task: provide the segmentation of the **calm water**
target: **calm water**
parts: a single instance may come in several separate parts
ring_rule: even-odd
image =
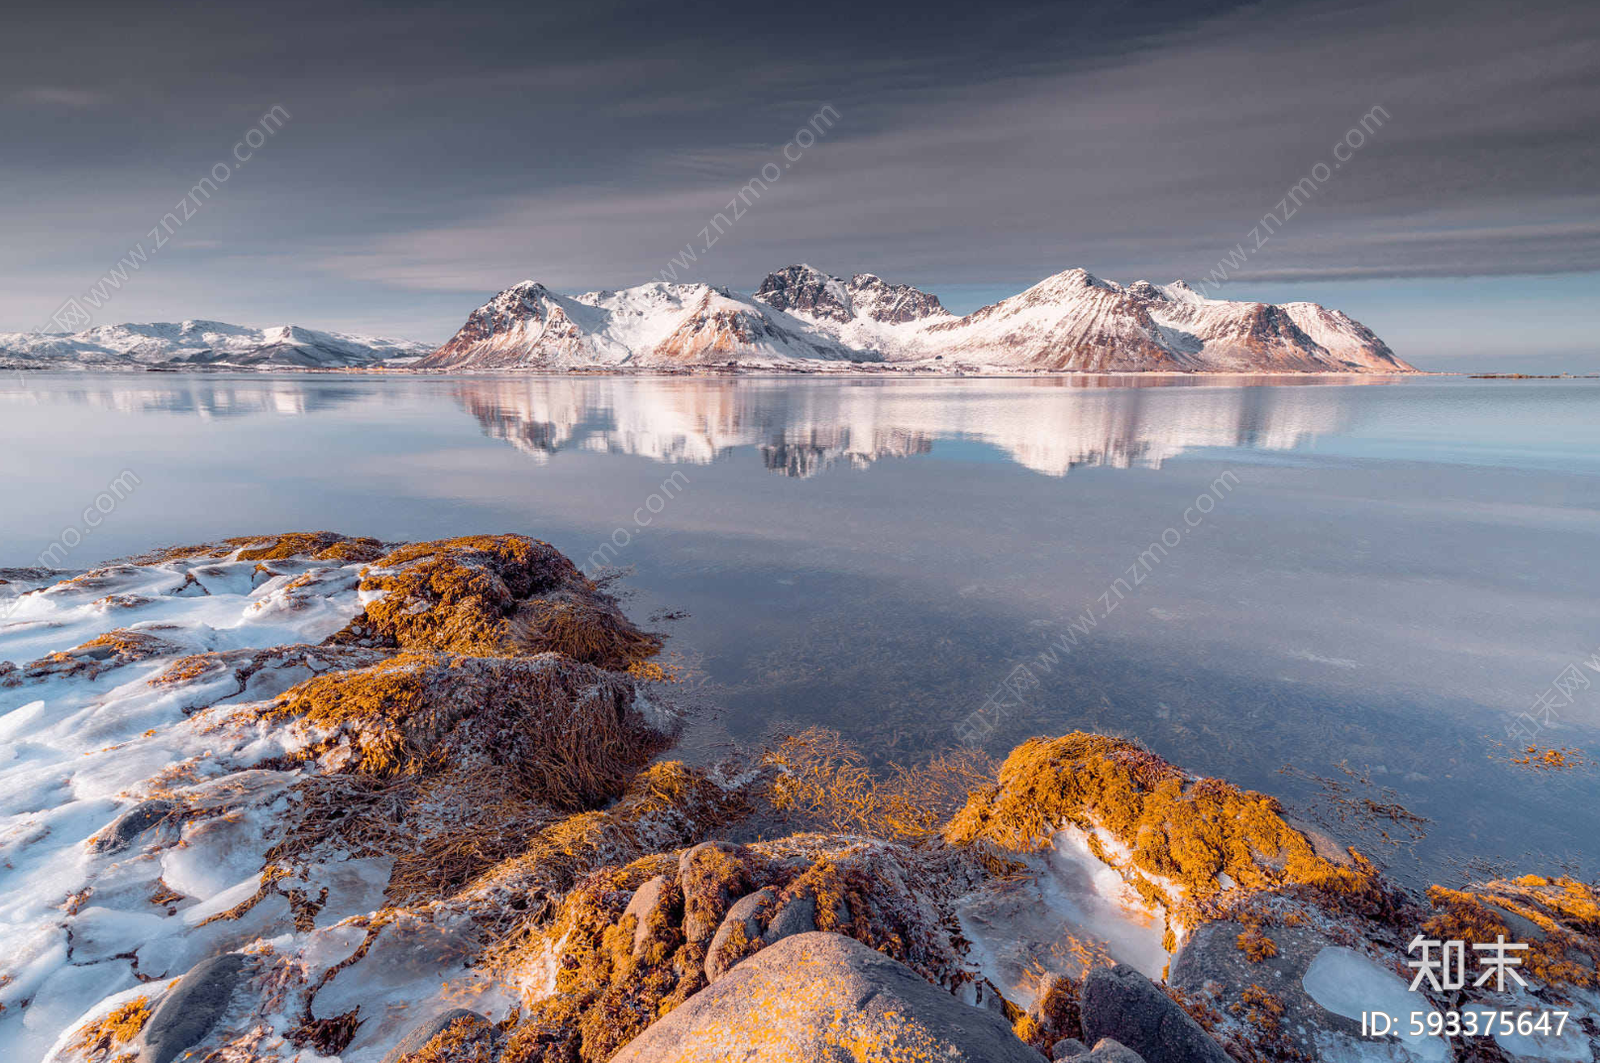
[[[1378,847],[1399,873],[1447,875],[1467,857],[1597,873],[1596,769],[1541,774],[1507,764],[1506,727],[1600,644],[1600,381],[1235,382],[723,379],[176,376],[10,376],[0,388],[0,565],[30,565],[70,527],[83,539],[59,564],[79,568],[158,545],[251,532],[326,528],[396,540],[510,530],[545,537],[577,560],[629,568],[621,587],[633,615],[665,631],[703,706],[687,745],[695,756],[814,722],[838,728],[880,758],[913,761],[955,741],[955,727],[1000,690],[1004,706],[984,746],[999,754],[1025,736],[1080,727],[1133,735],[1184,766],[1275,793],[1307,813],[1406,841]],[[1582,668],[1553,692],[1539,744],[1580,746],[1600,758],[1600,673]],[[83,510],[126,470],[138,481],[97,529],[84,529]],[[1399,802],[1430,822],[1408,830],[1351,804]]]

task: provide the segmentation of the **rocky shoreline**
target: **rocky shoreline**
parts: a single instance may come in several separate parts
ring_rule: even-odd
[[[322,532],[252,537],[166,550],[64,579],[34,571],[5,574],[0,632],[0,808],[0,1055],[65,1063],[343,1059],[347,1063],[494,1063],[729,1060],[1406,1060],[1594,1059],[1600,1040],[1600,903],[1591,884],[1534,875],[1415,895],[1394,885],[1363,855],[1288,817],[1274,799],[1184,771],[1125,739],[1082,733],[1026,741],[998,765],[964,752],[881,775],[834,735],[815,730],[711,767],[674,760],[673,673],[658,660],[662,644],[549,544],[510,534],[401,545]],[[1414,937],[1527,943],[1519,985],[1407,990]],[[1364,1034],[1362,1011],[1570,1013],[1562,1031],[1463,1037]]]

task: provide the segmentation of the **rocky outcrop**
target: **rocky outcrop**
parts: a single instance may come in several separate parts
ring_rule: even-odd
[[[895,1063],[910,1059],[948,1060],[952,1063],[1039,1063],[1039,1052],[1021,1042],[999,1016],[960,1003],[901,964],[843,935],[817,932],[789,937],[747,960],[653,1025],[613,1057],[614,1063],[676,1063],[727,1058],[776,1063],[798,1059],[847,1063]]]
[[[1047,848],[1059,832],[1071,831],[1099,860],[1116,869],[1166,925],[1166,950],[1174,951],[1180,934],[1216,916],[1218,903],[1244,895],[1291,897],[1322,908],[1380,918],[1392,915],[1403,902],[1370,862],[1350,851],[1325,855],[1314,839],[1288,823],[1277,800],[1216,779],[1193,777],[1130,741],[1079,732],[1051,740],[1032,739],[1014,749],[999,770],[997,786],[976,792],[944,828],[947,841],[986,848],[997,856]]]
[[[1128,740],[1080,732],[1021,744],[1002,765],[951,756],[881,772],[837,735],[814,728],[710,767],[657,758],[672,729],[669,672],[651,659],[661,646],[549,545],[519,536],[474,537],[395,547],[323,532],[182,547],[26,592],[79,625],[63,641],[112,651],[6,679],[5,693],[43,738],[17,768],[127,796],[125,813],[94,805],[13,841],[0,881],[26,935],[0,962],[0,1053],[61,1063],[105,1063],[113,1048],[168,1063],[192,1051],[263,1063],[315,1056],[413,1063],[568,1063],[705,1058],[730,1045],[750,1058],[1087,1060],[1281,1063],[1353,1052],[1352,1021],[1377,993],[1437,1008],[1572,1007],[1566,1039],[1475,1045],[1473,1059],[1591,1056],[1600,903],[1591,884],[1529,875],[1407,897],[1359,854],[1288,819],[1273,798],[1188,773]],[[1408,992],[1396,973],[1417,930],[1439,939],[1527,941],[1527,991]],[[216,650],[210,622],[233,603],[276,638],[296,620],[305,642]],[[141,605],[119,607],[121,627],[84,642],[107,594],[158,602],[159,639],[139,627]],[[1398,1059],[1443,1058],[1439,1042],[1369,1046]],[[18,875],[36,868],[58,884],[34,897]],[[110,684],[83,662],[118,669]]]
[[[1298,1051],[1314,1059],[1335,1042],[1354,1052],[1361,1037],[1361,1023],[1325,1010],[1304,990],[1302,982],[1308,968],[1323,949],[1337,944],[1332,938],[1308,926],[1251,927],[1233,920],[1223,920],[1203,925],[1188,938],[1172,963],[1167,984],[1197,1000],[1204,1000],[1221,1013],[1248,1020],[1252,1013],[1265,1032],[1285,1054]]]
[[[936,296],[905,284],[892,284],[871,273],[857,273],[850,279],[849,286],[852,306],[857,314],[885,324],[901,324],[951,316]]]
[[[1226,1052],[1178,1005],[1146,977],[1128,966],[1093,968],[1083,983],[1079,1009],[1085,1041],[1098,1044],[1103,1039],[1113,1039],[1133,1051],[1149,1063],[1234,1063]]]
[[[857,273],[848,281],[824,273],[807,264],[788,266],[768,275],[757,289],[754,298],[773,308],[840,324],[863,318],[887,324],[903,324],[929,318],[946,318],[950,316],[937,297],[905,284],[890,284],[871,273]]]
[[[813,317],[844,323],[854,318],[855,312],[848,286],[842,281],[804,264],[798,264],[769,274],[754,293],[757,299],[778,310],[800,312]]]

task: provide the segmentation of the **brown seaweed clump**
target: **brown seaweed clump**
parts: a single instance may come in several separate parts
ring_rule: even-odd
[[[101,1063],[140,1033],[150,1018],[152,1011],[147,997],[140,996],[114,1009],[99,1019],[85,1025],[78,1033],[72,1047],[74,1051],[81,1053],[89,1063]]]
[[[406,653],[367,668],[318,676],[296,686],[263,710],[266,718],[303,725],[317,737],[300,755],[370,775],[436,774],[478,761],[503,766],[522,793],[535,794],[555,807],[576,810],[615,796],[641,767],[667,744],[667,736],[652,726],[634,706],[634,686],[628,678],[553,654],[524,658],[475,658],[436,653]]]
[[[575,814],[545,825],[505,857],[463,884],[461,898],[500,914],[498,922],[517,925],[491,952],[494,966],[507,967],[514,962],[504,957],[527,950],[527,935],[545,925],[544,914],[529,922],[525,913],[549,912],[581,878],[602,868],[626,865],[650,854],[674,851],[718,832],[751,813],[752,799],[748,789],[713,778],[705,769],[690,768],[678,760],[653,763],[630,782],[622,797],[609,807]]]
[[[372,561],[382,555],[385,546],[375,538],[349,537],[330,531],[316,531],[230,537],[220,541],[168,547],[131,558],[130,564],[156,564],[205,558],[224,558],[236,555],[239,560],[279,560],[298,558],[347,564]]]
[[[992,778],[993,764],[986,754],[970,750],[948,751],[912,768],[892,763],[882,774],[871,769],[864,754],[834,730],[815,726],[783,738],[763,754],[762,762],[775,770],[766,796],[772,807],[791,823],[791,829],[810,829],[908,841],[935,838],[948,818],[966,802],[970,790]]]
[[[516,656],[557,651],[581,662],[619,671],[660,652],[660,638],[637,630],[617,606],[552,545],[521,535],[469,537],[404,546],[377,560],[364,574],[362,591],[382,594],[335,639],[388,645],[415,652],[433,650],[476,656]]]
[[[997,784],[974,792],[967,804],[947,825],[944,836],[952,843],[981,846],[1002,862],[1007,852],[1029,852],[1048,846],[1054,834],[1068,825],[1083,830],[1095,855],[1119,870],[1149,903],[1163,907],[1180,925],[1193,926],[1207,918],[1207,904],[1232,888],[1287,893],[1312,899],[1325,908],[1372,917],[1389,917],[1398,904],[1373,865],[1356,853],[1324,855],[1313,840],[1287,822],[1276,799],[1215,779],[1190,777],[1156,755],[1128,741],[1101,735],[1076,732],[1053,740],[1032,739],[1015,748],[1000,769]]]
[[[1436,911],[1422,929],[1430,939],[1493,942],[1499,937],[1531,946],[1524,955],[1524,971],[1553,987],[1570,986],[1591,989],[1600,984],[1600,895],[1593,886],[1568,877],[1550,878],[1530,874],[1514,879],[1501,879],[1459,890],[1435,885],[1427,893]]]

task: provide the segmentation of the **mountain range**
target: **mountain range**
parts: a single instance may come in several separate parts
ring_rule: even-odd
[[[723,366],[834,369],[871,364],[906,368],[1060,372],[1260,372],[1412,372],[1372,331],[1340,311],[1309,302],[1275,304],[1207,299],[1181,281],[1160,287],[1143,280],[1126,287],[1075,268],[1052,276],[1017,294],[958,318],[934,295],[863,272],[845,280],[800,263],[769,274],[752,296],[709,285],[654,282],[624,289],[563,296],[530,279],[505,290],[473,312],[449,341],[415,365],[423,369],[475,370]]]
[[[800,263],[769,274],[752,295],[700,283],[653,283],[565,296],[529,279],[506,289],[472,312],[454,336],[441,346],[280,325],[261,329],[209,321],[98,326],[79,333],[0,333],[0,368],[352,368],[378,365],[440,370],[666,370],[701,367],[805,370],[900,369],[958,372],[1414,372],[1370,330],[1344,313],[1309,302],[1275,304],[1207,299],[1181,281],[1162,286],[1141,280],[1127,287],[1072,268],[962,317],[951,313],[930,293],[864,272],[845,280]]]
[[[0,333],[0,368],[90,368],[94,369],[228,367],[271,369],[284,368],[347,368],[377,364],[405,364],[429,353],[433,345],[411,341],[368,337],[305,328],[291,324],[260,329],[207,320],[97,326],[77,333]]]

